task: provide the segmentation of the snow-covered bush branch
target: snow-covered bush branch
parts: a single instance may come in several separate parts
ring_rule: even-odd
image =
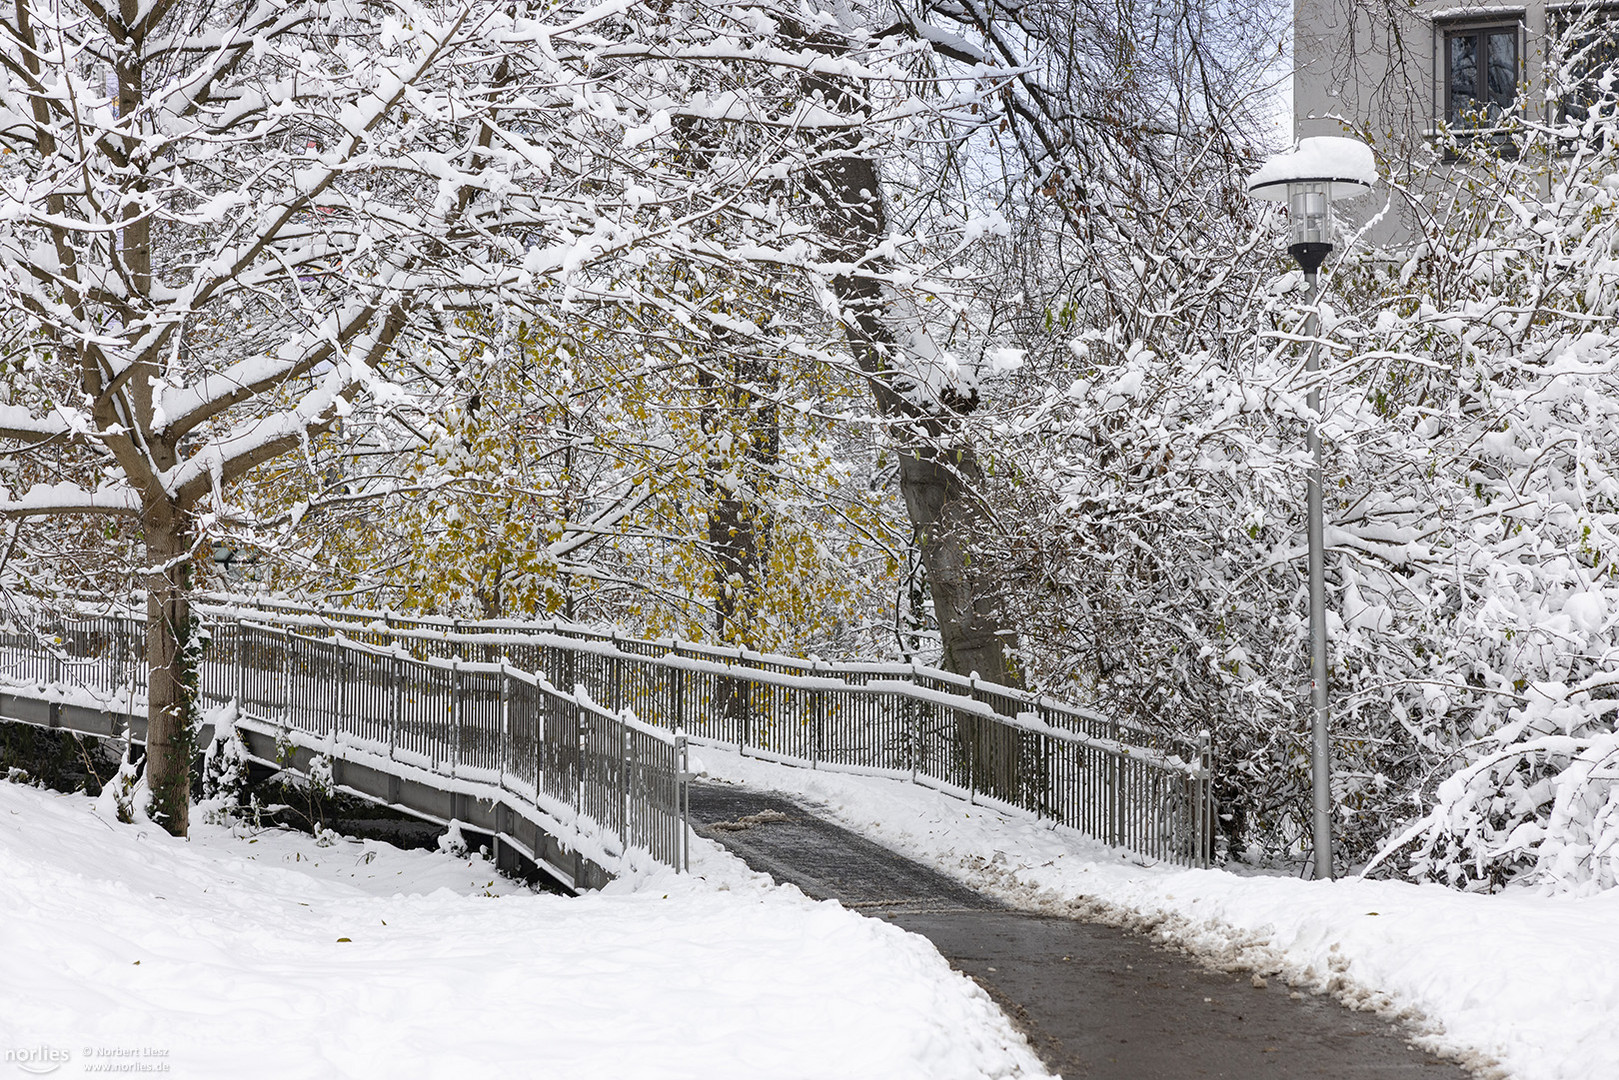
[[[1337,831],[1352,864],[1399,837],[1388,858],[1412,873],[1462,885],[1536,880],[1571,889],[1611,883],[1614,828],[1607,760],[1615,721],[1613,662],[1619,658],[1619,509],[1614,442],[1619,396],[1615,330],[1618,163],[1601,109],[1568,154],[1569,130],[1527,130],[1516,161],[1480,154],[1465,191],[1430,187],[1387,193],[1417,206],[1421,245],[1397,258],[1356,250],[1334,269],[1322,316]],[[1207,216],[1195,244],[1167,229],[1174,260],[1135,230],[1136,254],[1047,268],[1055,289],[1030,293],[1029,361],[1017,377],[1021,406],[986,420],[1000,449],[988,500],[1000,509],[1001,534],[980,544],[981,557],[1003,560],[1030,679],[1181,733],[1211,726],[1220,749],[1222,826],[1235,848],[1298,851],[1308,794],[1306,606],[1304,575],[1304,290],[1252,221]],[[1156,220],[1197,216],[1187,205]]]

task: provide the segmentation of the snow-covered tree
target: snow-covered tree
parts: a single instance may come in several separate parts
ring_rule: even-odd
[[[1610,887],[1619,877],[1619,784],[1615,779],[1615,538],[1616,297],[1614,192],[1619,174],[1612,103],[1601,100],[1558,124],[1521,120],[1508,156],[1493,142],[1442,147],[1468,163],[1453,180],[1384,190],[1421,228],[1413,249],[1369,252],[1346,231],[1322,311],[1336,831],[1347,862],[1363,862],[1392,840],[1383,860],[1414,876],[1484,890],[1513,882],[1576,890]],[[1216,734],[1222,826],[1236,849],[1299,852],[1308,808],[1308,665],[1304,568],[1305,290],[1269,226],[1227,196],[1246,172],[1238,159],[1205,186],[1188,170],[1183,202],[1137,218],[1135,252],[1066,277],[1054,242],[1018,281],[1055,283],[1023,321],[1028,359],[979,439],[998,448],[989,488],[1000,528],[980,548],[1008,570],[1031,679],[1145,724]],[[1519,115],[1553,116],[1564,87]]]
[[[701,113],[721,106],[671,95],[649,60],[670,41],[697,51],[707,38],[655,9],[560,9],[496,3],[193,2],[20,3],[0,18],[0,177],[0,279],[16,351],[0,430],[18,457],[54,473],[7,492],[0,512],[12,517],[106,514],[132,519],[144,544],[139,569],[148,594],[150,693],[147,769],[156,809],[171,830],[185,832],[194,631],[187,600],[193,559],[209,526],[232,515],[231,486],[254,467],[302,448],[364,402],[372,414],[409,409],[421,351],[436,341],[458,352],[456,313],[522,302],[564,303],[613,289],[593,268],[634,248],[704,249],[706,223],[727,211],[770,158],[755,153],[695,182],[646,145],[684,104]],[[764,215],[754,238],[768,255],[780,250],[777,222]],[[617,97],[598,92],[596,72],[618,75]]]
[[[780,358],[838,366],[866,384],[898,457],[901,487],[927,572],[947,663],[996,681],[1015,681],[993,569],[968,557],[983,522],[976,451],[967,428],[990,335],[971,310],[977,283],[957,265],[970,247],[1003,223],[971,206],[937,211],[970,137],[1005,129],[1070,222],[1108,220],[1107,243],[1085,236],[1097,266],[1116,265],[1138,222],[1119,225],[1117,185],[1142,174],[1169,185],[1189,146],[1218,132],[1210,100],[1225,92],[1186,18],[1159,27],[1159,8],[1094,13],[1098,51],[1078,49],[1058,6],[715,3],[550,5],[473,0],[264,0],[229,7],[198,0],[22,0],[0,19],[0,271],[15,358],[0,426],[12,459],[0,513],[13,518],[121,518],[149,599],[150,787],[169,827],[184,832],[194,632],[186,597],[205,537],[258,524],[232,492],[255,467],[357,437],[389,449],[474,400],[472,355],[527,313],[570,334],[569,320],[632,335],[661,319],[714,378],[709,436],[748,431],[737,487],[710,485],[709,532],[722,587],[748,591],[765,564],[765,516],[734,494],[769,501]],[[720,290],[671,287],[699,275],[746,277],[754,296],[785,289],[796,302],[763,312]],[[1097,58],[1140,56],[1149,40],[1159,51],[1121,83]],[[780,315],[819,304],[821,324]],[[1063,45],[1055,66],[1029,61]]]

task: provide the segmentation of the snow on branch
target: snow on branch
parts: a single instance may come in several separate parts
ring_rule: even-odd
[[[138,513],[141,506],[139,496],[126,486],[112,486],[92,491],[68,482],[32,485],[19,499],[0,494],[0,517],[32,517],[63,514],[91,513],[96,514],[126,515]]]

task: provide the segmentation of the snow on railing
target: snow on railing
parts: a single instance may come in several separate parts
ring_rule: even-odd
[[[1142,855],[1191,865],[1207,865],[1212,853],[1214,813],[1210,740],[1168,740],[1083,710],[945,673],[895,664],[838,664],[669,642],[650,642],[548,623],[430,621],[375,612],[329,611],[268,604],[255,608],[214,598],[197,606],[219,649],[235,627],[258,625],[298,642],[341,641],[346,647],[428,666],[417,677],[442,703],[447,679],[471,686],[472,672],[494,668],[527,673],[548,687],[570,687],[580,715],[624,716],[638,739],[669,738],[670,731],[785,763],[906,778],[972,801],[983,801],[1053,820]],[[413,719],[407,745],[391,740],[389,750],[447,760],[450,750]],[[664,814],[637,785],[660,784],[655,771],[625,784],[624,819]],[[323,722],[373,725],[376,708],[353,696],[330,704]],[[601,753],[579,767],[581,807],[617,821],[616,812],[596,803]],[[355,661],[367,674],[333,680],[339,694],[377,694],[387,678],[366,667],[383,661]],[[317,678],[289,688],[297,697],[331,697],[331,685]],[[244,685],[235,692],[251,704],[257,691]],[[598,733],[581,731],[581,747]],[[457,756],[458,768],[477,767]],[[469,717],[477,704],[460,706]]]
[[[1033,714],[1050,726],[1157,750],[1190,761],[1201,755],[1200,742],[1145,728],[1052,698],[913,663],[820,660],[662,638],[639,638],[552,620],[469,620],[435,616],[399,614],[386,609],[322,608],[257,597],[211,594],[198,605],[203,610],[233,617],[262,618],[271,613],[277,625],[294,621],[312,628],[345,627],[344,632],[371,641],[351,628],[357,624],[378,636],[374,640],[413,639],[427,655],[457,655],[466,642],[482,635],[498,635],[500,639],[540,635],[609,645],[621,652],[645,656],[671,655],[710,660],[730,667],[787,674],[831,677],[853,684],[897,680],[986,703],[1001,716]]]

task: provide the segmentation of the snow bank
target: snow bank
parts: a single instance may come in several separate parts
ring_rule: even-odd
[[[0,957],[0,1056],[67,1054],[55,1075],[84,1075],[97,1064],[142,1062],[175,1077],[658,1077],[944,1078],[1046,1076],[1022,1039],[977,986],[951,970],[927,941],[763,880],[711,845],[694,850],[695,877],[662,871],[577,899],[532,894],[495,876],[486,861],[345,840],[322,847],[306,835],[198,826],[189,842],[98,818],[89,800],[0,782]]]
[[[1410,1021],[1425,1046],[1457,1057],[1486,1076],[1508,1076],[1519,1080],[1613,1080],[1619,1064],[1619,891],[1579,898],[1512,890],[1497,895],[1463,894],[1436,885],[1354,879],[1320,883],[1281,877],[1143,864],[1137,856],[1089,840],[1072,831],[974,806],[905,783],[779,767],[707,747],[702,757],[710,776],[801,793],[848,826],[1020,906],[1124,924],[1195,953],[1216,966],[1282,977],[1303,991],[1330,993],[1352,1005]]]

